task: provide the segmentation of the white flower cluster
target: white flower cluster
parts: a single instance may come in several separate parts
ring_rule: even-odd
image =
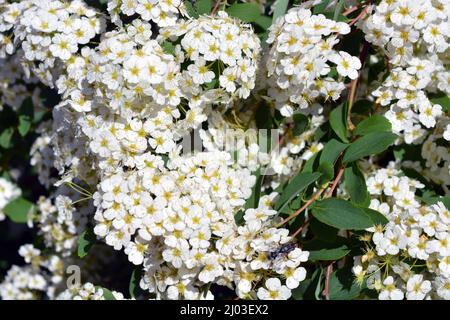
[[[367,181],[368,190],[372,198],[370,208],[377,210],[385,215],[389,221],[385,226],[377,226],[369,231],[373,232],[368,238],[364,237],[368,244],[366,253],[361,257],[356,258],[353,270],[360,282],[366,281],[369,289],[375,289],[379,294],[379,299],[450,299],[450,212],[441,201],[431,205],[423,204],[415,194],[416,190],[424,187],[417,181],[402,175],[401,171],[397,169],[395,163],[390,163],[388,168],[375,170],[369,174]]]
[[[32,266],[21,267],[17,266],[13,266],[8,270],[7,274],[2,283],[0,283],[0,297],[4,300],[31,300],[40,298],[41,294],[41,291],[45,290],[47,283],[43,276],[37,271],[33,270]]]
[[[88,282],[81,285],[77,286],[67,289],[56,297],[56,300],[105,300],[104,292],[104,288],[94,286],[94,284]],[[122,293],[115,291],[110,291],[115,300],[123,300],[124,298]]]
[[[77,246],[78,235],[82,233],[86,229],[87,221],[86,214],[90,207],[75,207],[72,198],[79,199],[81,195],[68,188],[68,193],[71,197],[61,194],[56,196],[53,205],[51,200],[47,198],[41,197],[38,202],[39,215],[34,219],[33,223],[37,223],[39,227],[38,235],[42,236],[43,241],[47,247],[52,247],[54,251],[64,257],[70,255],[76,250]]]
[[[87,217],[87,212],[92,212],[92,204],[85,201],[79,201],[80,195],[70,188],[60,187],[55,194],[54,200],[43,197],[39,198],[37,214],[28,222],[30,227],[34,225],[38,230],[37,246],[44,246],[42,250],[32,244],[21,245],[19,252],[27,265],[22,267],[14,266],[9,270],[7,276],[0,285],[0,297],[4,300],[13,300],[22,299],[26,300],[37,299],[79,299],[76,297],[87,298],[86,292],[90,292],[90,285],[80,287],[75,284],[68,289],[68,277],[73,273],[68,273],[68,267],[75,266],[80,269],[80,273],[84,280],[94,282],[100,281],[101,275],[114,258],[106,246],[97,245],[95,248],[96,254],[89,257],[89,259],[80,259],[76,256],[78,236],[86,229]],[[113,292],[117,299],[122,297]],[[101,295],[103,291],[95,290]]]
[[[30,150],[30,157],[31,155],[30,164],[37,168],[39,182],[47,188],[49,188],[55,182],[55,179],[51,177],[51,171],[55,164],[55,159],[54,150],[51,148],[52,138],[50,134],[52,125],[51,121],[47,121],[40,124],[36,131],[39,135],[34,142]]]
[[[17,55],[0,58],[0,64],[2,67],[0,74],[0,111],[2,111],[5,105],[10,106],[15,111],[19,110],[25,100],[30,97],[32,98],[36,108],[38,108],[41,104],[37,98],[39,96],[40,90],[39,86],[36,86],[37,79],[33,77],[27,77],[21,65],[21,58]],[[27,86],[31,84],[35,85],[31,91]]]
[[[44,84],[52,86],[54,79],[53,73],[61,66],[60,61],[65,62],[71,59],[80,47],[90,42],[95,36],[103,31],[105,22],[94,9],[89,8],[82,0],[76,0],[71,2],[38,0],[25,0],[8,4],[0,15],[0,31],[5,32],[10,32],[10,36],[3,34],[0,43],[0,56],[5,52],[11,55],[19,46],[19,54],[22,58],[27,71],[31,69],[40,79]]]
[[[127,30],[121,29],[104,34],[96,50],[85,48],[81,57],[77,57],[69,64],[67,77],[63,76],[58,79],[57,84],[60,93],[68,99],[72,108],[78,112],[88,112],[96,105],[105,105],[124,116],[135,116],[140,111],[148,113],[152,111],[152,103],[159,106],[163,105],[176,106],[180,103],[180,94],[178,88],[176,73],[178,68],[174,61],[173,56],[166,54],[155,40],[143,41],[151,35],[150,25],[145,22],[141,22],[131,25],[136,27],[136,31],[129,26]]]
[[[300,7],[294,7],[288,11],[285,16],[281,17],[271,26],[269,36],[267,41],[270,46],[270,51],[267,58],[267,68],[270,88],[268,93],[276,102],[276,106],[284,116],[291,116],[295,110],[309,114],[309,106],[315,101],[337,100],[345,87],[344,82],[346,78],[355,79],[361,66],[359,58],[350,55],[343,51],[337,51],[333,48],[339,41],[338,35],[350,33],[350,27],[345,23],[328,19],[323,15],[312,15],[311,10]]]
[[[428,128],[434,127],[437,119],[442,115],[442,106],[430,102],[428,95],[440,91],[447,95],[450,95],[450,73],[446,65],[448,61],[448,39],[450,2],[446,0],[425,0],[413,1],[409,0],[393,1],[382,0],[380,4],[376,6],[374,11],[361,25],[367,41],[375,46],[380,48],[382,53],[388,57],[391,70],[389,75],[372,94],[377,98],[376,102],[382,106],[389,106],[389,111],[384,115],[391,121],[394,133],[400,133],[406,143],[421,143],[425,137],[426,131],[423,127]]]
[[[21,194],[21,190],[15,185],[9,181],[4,178],[0,177],[0,221],[1,221],[5,219],[5,214],[4,216],[3,210],[8,203],[14,200],[20,196]]]
[[[448,194],[450,185],[450,153],[447,146],[450,139],[450,135],[446,134],[446,132],[450,132],[450,117],[440,117],[433,131],[431,131],[426,139],[421,146],[420,153],[422,161],[403,161],[403,167],[413,169],[420,173],[422,176],[436,184],[441,186],[447,195]]]
[[[180,64],[187,65],[187,70],[183,70],[182,77],[187,97],[191,100],[207,94],[211,102],[222,101],[228,102],[233,97],[246,98],[250,95],[250,91],[255,87],[255,77],[257,66],[257,60],[260,49],[260,41],[249,25],[238,23],[236,19],[229,17],[225,11],[219,11],[215,17],[202,16],[197,19],[184,21],[172,27],[162,29],[159,37],[160,41],[180,42],[175,47],[175,57]]]
[[[117,172],[102,180],[94,197],[94,205],[98,208],[94,218],[97,222],[94,231],[116,250],[124,249],[130,261],[137,265],[143,264],[146,272],[140,286],[156,294],[158,298],[177,299],[181,298],[194,299],[201,298],[201,287],[209,283],[216,283],[236,287],[237,294],[243,296],[255,294],[252,290],[261,277],[259,270],[272,269],[272,263],[268,256],[270,251],[289,241],[288,230],[272,228],[268,219],[277,212],[265,207],[247,210],[244,215],[245,225],[239,227],[235,221],[235,214],[249,196],[255,179],[247,169],[236,170],[231,168],[230,154],[223,152],[204,152],[191,157],[171,157],[165,169],[163,160],[156,156],[146,157],[137,171]],[[282,275],[298,270],[300,262],[306,261],[308,254],[297,248],[278,267],[277,272]],[[302,278],[296,273],[293,277],[299,281],[289,280],[291,290],[306,276],[303,267]],[[243,280],[243,271],[246,275]]]
[[[121,14],[130,17],[137,14],[142,20],[150,22],[151,21],[155,23],[160,27],[167,27],[176,24],[180,13],[186,15],[184,4],[182,0],[108,0],[108,12],[110,15],[112,22],[121,26],[122,24]]]

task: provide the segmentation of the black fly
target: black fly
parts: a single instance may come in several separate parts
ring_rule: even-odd
[[[269,252],[268,256],[269,260],[273,260],[272,261],[278,258],[283,257],[287,255],[297,247],[295,243],[289,242],[288,242]]]

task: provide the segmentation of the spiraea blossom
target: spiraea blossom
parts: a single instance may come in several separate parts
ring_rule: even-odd
[[[26,73],[32,71],[45,85],[53,86],[55,69],[64,67],[62,63],[69,61],[80,48],[104,30],[104,20],[98,16],[98,12],[87,6],[82,0],[77,0],[66,3],[61,1],[28,0],[8,5],[1,15],[0,21],[3,21],[1,31],[9,31],[8,35],[3,34],[0,52],[4,51],[10,55],[17,49],[19,56],[23,57]]]
[[[446,56],[449,48],[448,39],[449,20],[448,11],[450,4],[447,0],[425,1],[386,1],[382,0],[369,17],[361,22],[361,27],[365,34],[365,39],[385,55],[392,70],[388,76],[372,94],[376,99],[376,104],[389,108],[384,115],[391,121],[393,131],[400,134],[406,143],[422,143],[427,129],[435,127],[437,119],[446,112],[441,105],[430,100],[434,93],[443,92],[446,96],[450,94],[448,63]]]
[[[186,96],[191,97],[207,96],[212,101],[221,101],[228,102],[232,97],[246,98],[250,95],[250,91],[255,87],[255,77],[257,66],[257,60],[260,49],[260,42],[249,25],[240,23],[223,11],[218,11],[217,16],[211,17],[204,16],[197,19],[184,21],[172,27],[162,29],[160,35],[161,41],[177,41],[181,43],[175,46],[175,55],[178,62],[188,66],[182,73],[183,86],[187,89]]]
[[[267,41],[270,46],[270,50],[267,60],[267,68],[270,86],[269,94],[276,102],[276,106],[284,116],[291,116],[295,110],[310,114],[309,107],[314,102],[321,102],[329,100],[337,100],[345,87],[344,82],[346,78],[357,79],[358,71],[361,67],[361,62],[358,57],[354,57],[343,51],[338,51],[334,48],[339,42],[339,35],[344,35],[350,32],[350,28],[345,22],[336,22],[327,18],[323,15],[313,15],[310,9],[299,7],[288,10],[285,16],[279,18],[271,27],[269,36]]]
[[[383,213],[389,221],[385,226],[378,225],[369,230],[368,236],[363,236],[367,244],[366,252],[363,256],[355,258],[355,264],[353,271],[360,282],[367,281],[368,288],[376,290],[379,294],[379,299],[388,300],[399,300],[404,299],[419,300],[436,298],[448,299],[448,288],[450,281],[449,265],[450,259],[450,241],[449,224],[450,212],[443,202],[439,201],[433,204],[424,203],[415,193],[425,186],[416,180],[403,176],[392,162],[387,169],[376,169],[368,175],[367,184],[369,193],[372,197],[370,207]]]
[[[150,22],[151,21],[155,23],[160,27],[167,27],[176,24],[179,15],[181,14],[186,15],[186,10],[183,1],[179,0],[109,0],[108,3],[107,8],[113,22],[117,24],[122,25],[121,15],[126,16],[132,16],[136,14],[139,15],[142,20]]]

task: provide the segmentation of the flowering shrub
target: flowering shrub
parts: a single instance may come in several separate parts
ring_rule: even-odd
[[[16,250],[22,261],[0,255],[1,299],[70,299],[95,300],[144,299],[450,299],[450,141],[449,0],[417,0],[205,1],[153,0],[121,1],[0,0],[0,228],[0,245],[9,246],[8,236],[17,233],[17,223],[33,230],[34,242],[25,242]]]

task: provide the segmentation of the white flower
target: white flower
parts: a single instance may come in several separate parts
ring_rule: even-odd
[[[299,268],[287,268],[285,272],[283,273],[286,278],[286,287],[292,290],[298,287],[301,281],[303,281],[306,277],[306,269],[302,267],[297,267]]]
[[[78,49],[77,43],[75,38],[65,35],[56,34],[52,39],[52,43],[49,48],[53,55],[63,60],[68,60]]]
[[[336,54],[330,57],[329,60],[337,65],[337,72],[342,76],[347,76],[351,79],[356,79],[358,76],[358,71],[361,67],[361,62],[358,57],[354,57],[343,51],[340,51],[339,54]]]
[[[412,275],[407,282],[407,289],[406,298],[409,300],[421,300],[425,299],[426,295],[431,291],[431,282],[427,280],[423,281],[423,275]]]
[[[382,290],[379,295],[379,299],[382,300],[401,300],[404,298],[404,294],[401,290],[396,287],[394,279],[392,276],[388,276],[383,282],[383,286]]]
[[[203,59],[198,59],[195,63],[188,66],[188,70],[190,75],[191,75],[194,82],[194,83],[199,84],[208,83],[212,81],[214,79],[215,75],[206,65],[206,61]]]
[[[265,281],[265,287],[260,287],[257,292],[258,298],[262,300],[288,300],[291,296],[291,291],[286,286],[281,284],[281,281],[277,278],[270,278]]]

